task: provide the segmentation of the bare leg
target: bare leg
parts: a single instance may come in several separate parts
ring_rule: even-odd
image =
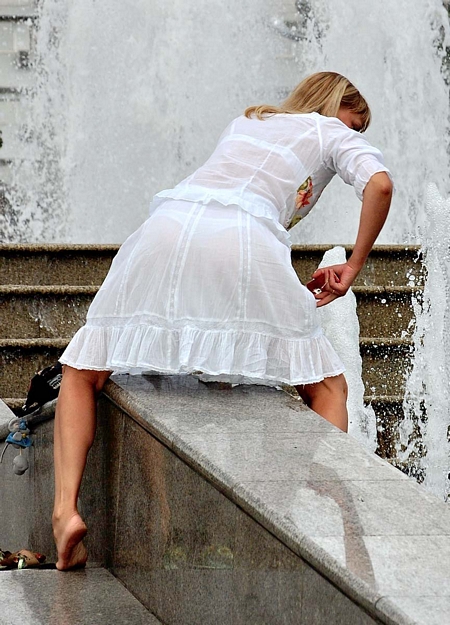
[[[106,371],[77,370],[65,365],[56,411],[54,433],[55,491],[55,499],[53,515],[53,531],[58,553],[57,569],[62,570],[84,565],[87,559],[87,553],[81,541],[87,533],[87,529],[78,512],[77,501],[88,452],[93,443],[96,425],[96,398],[111,373]]]
[[[329,377],[318,383],[300,386],[296,387],[299,394],[308,406],[314,411],[337,427],[346,432],[348,431],[348,414],[346,405],[348,390],[347,384],[344,375],[342,374],[337,376]]]

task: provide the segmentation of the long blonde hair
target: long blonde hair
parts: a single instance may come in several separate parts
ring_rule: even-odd
[[[248,107],[245,111],[245,116],[249,118],[256,117],[261,120],[268,116],[280,113],[286,113],[291,114],[316,112],[325,116],[336,117],[341,106],[362,115],[362,131],[366,130],[371,120],[371,111],[365,99],[352,83],[346,77],[334,72],[320,72],[311,75],[300,82],[284,102],[277,106],[266,104]]]

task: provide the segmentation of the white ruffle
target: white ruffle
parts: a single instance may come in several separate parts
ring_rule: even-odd
[[[266,385],[282,383],[293,385],[316,383],[327,377],[338,375],[344,371],[344,366],[325,336],[321,333],[312,338],[288,339],[254,332],[205,330],[190,326],[174,329],[143,325],[110,326],[106,327],[87,325],[79,330],[60,359],[62,363],[78,369],[107,370],[117,373],[139,374],[153,372],[163,374],[202,373],[208,375],[209,379],[218,379],[235,383],[254,383],[262,380]]]

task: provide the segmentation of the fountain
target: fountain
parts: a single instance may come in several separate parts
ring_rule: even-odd
[[[388,222],[377,243],[413,243],[423,239],[425,183],[433,182],[441,195],[448,196],[448,113],[449,105],[447,53],[450,45],[447,7],[439,0],[424,0],[418,4],[400,0],[387,11],[381,2],[339,0],[331,5],[323,0],[278,0],[253,2],[251,12],[237,0],[213,8],[205,0],[196,3],[137,0],[106,5],[85,0],[46,0],[41,3],[35,50],[35,83],[22,100],[21,153],[12,170],[13,183],[9,196],[13,218],[0,221],[3,240],[16,242],[119,243],[145,219],[153,194],[173,185],[207,159],[223,127],[250,103],[280,101],[303,76],[325,68],[346,74],[362,91],[373,107],[373,123],[366,136],[381,149],[396,181],[396,192]],[[352,189],[335,179],[324,194],[318,207],[292,231],[293,243],[350,243],[356,236],[359,206]],[[408,453],[411,434],[405,424],[402,453]],[[418,406],[414,393],[408,390],[407,412]],[[432,450],[432,429],[428,423],[426,447]],[[431,382],[427,383],[426,394],[430,396]]]
[[[355,82],[373,106],[374,120],[367,137],[382,150],[396,180],[396,193],[390,218],[378,243],[408,243],[416,240],[416,220],[423,202],[425,180],[434,182],[443,194],[450,191],[447,178],[448,141],[443,131],[448,119],[448,89],[441,72],[448,43],[448,15],[440,0],[427,0],[414,4],[401,0],[388,10],[370,1],[328,3],[323,0],[273,0],[269,3],[258,0],[250,11],[237,0],[214,9],[205,1],[193,4],[177,0],[168,4],[160,0],[116,3],[112,6],[81,0],[46,0],[40,6],[39,29],[36,42],[36,82],[24,104],[22,132],[23,160],[13,168],[14,190],[10,197],[20,222],[4,226],[6,240],[119,243],[145,219],[152,196],[161,189],[173,186],[207,158],[224,126],[250,103],[279,101],[304,75],[324,68],[341,72]],[[319,207],[293,233],[295,243],[353,242],[356,233],[359,205],[352,190],[336,180],[324,194]]]
[[[414,305],[416,320],[414,335],[414,346],[415,356],[412,370],[408,378],[404,404],[405,419],[400,430],[399,458],[409,464],[413,473],[436,495],[447,499],[449,492],[449,465],[450,449],[449,445],[450,403],[449,379],[450,327],[448,304],[450,293],[450,255],[448,237],[450,230],[450,199],[444,200],[435,185],[429,185],[425,204],[424,219],[419,231],[427,276],[423,294],[415,299]]]

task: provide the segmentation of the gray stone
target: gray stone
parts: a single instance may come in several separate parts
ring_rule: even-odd
[[[401,286],[387,288],[378,286],[369,287],[357,286],[352,289],[356,297],[358,318],[361,337],[379,337],[402,338],[412,335],[414,312],[412,306],[412,297],[419,292],[417,288]]]
[[[113,573],[154,613],[166,624],[205,625],[245,625],[249,624],[294,625],[300,622],[304,597],[303,578],[307,564],[182,461],[166,447],[148,434],[137,424],[129,423],[120,436],[121,442],[116,450],[120,470],[117,501],[114,507],[114,549],[111,557]],[[357,622],[365,625],[375,621],[366,619],[362,608],[346,598],[347,613],[358,617]],[[111,417],[118,425],[110,425],[117,433],[120,420],[120,414],[115,408]],[[329,623],[334,623],[332,609],[323,611],[329,616]]]
[[[341,592],[337,589],[313,569],[308,567],[304,574],[303,587],[303,602],[300,622],[313,625],[328,625],[332,623],[336,625],[375,625],[380,621],[362,610],[351,601]]]
[[[105,277],[113,258],[119,249],[119,245],[81,245],[39,244],[35,245],[19,244],[5,244],[0,246],[0,284],[13,285],[25,284],[34,285],[100,285]]]
[[[4,461],[0,466],[0,540],[0,548],[11,551],[26,548],[45,554],[48,562],[54,562],[57,558],[52,534],[51,517],[53,506],[54,479],[53,468],[53,421],[47,421],[33,429],[33,446],[25,452],[30,458],[30,468],[22,477],[12,473],[12,459],[18,452],[10,447],[6,452]],[[107,491],[105,487],[106,457],[105,437],[108,432],[107,425],[102,423],[102,414],[98,417],[100,425],[98,435],[88,458],[85,477],[81,489],[79,503],[84,515],[89,519],[89,532],[85,541],[91,561],[104,565],[108,556],[107,546],[108,542],[107,523],[109,516],[109,510],[106,504]]]
[[[0,398],[0,442],[4,438],[9,434],[8,424],[15,416],[8,406]]]
[[[310,479],[286,481],[252,481],[243,483],[244,487],[256,497],[271,502],[274,510],[285,516],[302,529],[303,533],[311,537],[344,536],[385,536],[394,535],[431,536],[450,535],[450,512],[445,504],[439,502],[430,494],[407,478],[398,480],[340,480],[334,471],[323,466],[312,463],[310,469]],[[328,479],[316,479],[316,477],[325,477],[325,471],[329,472]]]
[[[55,623],[79,625],[109,625],[113,623],[131,625],[157,625],[161,622],[150,613],[109,573],[105,569],[89,568],[78,572],[62,573],[56,570],[25,570],[0,572],[0,578],[2,597],[0,618],[2,625],[46,625]]]
[[[85,321],[87,311],[98,287],[48,286],[33,287],[29,286],[0,286],[0,339],[23,339],[71,337]],[[13,318],[15,323],[10,323]]]
[[[438,599],[432,595],[427,596],[421,594],[412,596],[395,596],[395,605],[411,616],[402,621],[398,613],[393,607],[393,603],[392,598],[388,596],[380,600],[378,604],[379,608],[391,618],[392,622],[407,625],[421,625],[425,623],[428,625],[447,625],[450,621],[450,596],[441,594]]]
[[[362,374],[366,395],[380,396],[403,395],[406,377],[412,365],[412,357],[413,353],[411,339],[370,338],[366,340],[360,339],[360,350],[362,358]]]
[[[25,398],[27,393],[30,380],[37,371],[57,361],[69,340],[57,338],[47,339],[8,339],[0,340],[0,367],[2,374],[0,381],[0,396],[7,397]]]
[[[243,625],[247,623],[278,625],[301,623],[414,624],[419,598],[433,597],[420,612],[422,625],[435,624],[447,608],[450,577],[449,513],[446,507],[397,470],[362,448],[357,442],[305,408],[301,402],[280,391],[261,387],[236,388],[203,383],[193,377],[145,377],[117,376],[105,387],[109,397],[100,401],[98,437],[90,456],[81,495],[82,510],[90,529],[87,540],[91,559],[108,564],[119,578],[164,623]],[[7,487],[1,496],[3,535],[15,544],[0,544],[4,549],[28,546],[53,557],[50,522],[52,491],[52,423],[37,427],[32,470],[21,477],[3,473]],[[15,527],[19,515],[23,524]]]
[[[387,623],[412,623],[415,615],[408,612],[408,603],[396,604],[396,597],[418,594],[434,594],[438,613],[450,575],[450,543],[447,506],[424,492],[407,477],[313,414],[302,422],[303,428],[294,420],[281,427],[285,416],[303,419],[301,404],[287,395],[268,389],[232,389],[203,384],[193,378],[136,378],[118,375],[108,388],[108,393],[138,422],[218,490],[289,549],[310,569],[314,569],[327,586],[319,592],[321,582],[312,576],[311,588],[318,591],[317,598],[309,605],[301,603],[306,623],[368,623],[381,621]],[[241,576],[238,585],[244,596],[252,596],[258,566],[262,565],[261,587],[271,588],[270,595],[276,598],[279,579],[271,564],[267,549],[255,547],[259,540],[255,531],[255,542],[248,533],[245,540],[233,543],[236,563],[246,543],[254,569]],[[183,488],[180,492],[198,492],[184,480],[181,469],[176,471]],[[285,597],[286,614],[300,610]],[[283,570],[284,578],[294,580],[296,575]],[[193,503],[193,517],[202,518]],[[321,595],[330,599],[315,606]],[[276,413],[271,399],[279,397]],[[331,617],[326,605],[336,606]],[[255,607],[256,623],[262,618]],[[230,516],[229,527],[237,527]],[[214,505],[208,504],[214,517]],[[173,457],[168,449],[165,458]],[[185,553],[188,566],[192,562]],[[229,593],[228,580],[224,586]]]
[[[363,269],[356,280],[356,285],[374,286],[381,285],[388,287],[397,286],[404,286],[409,284],[409,276],[415,275],[415,285],[421,285],[423,281],[423,275],[422,266],[420,262],[420,246],[388,245],[377,245],[372,250]],[[291,254],[293,265],[303,283],[308,280],[319,264],[325,251],[334,246],[331,245],[293,245]],[[352,246],[345,245],[347,256],[351,253]]]

